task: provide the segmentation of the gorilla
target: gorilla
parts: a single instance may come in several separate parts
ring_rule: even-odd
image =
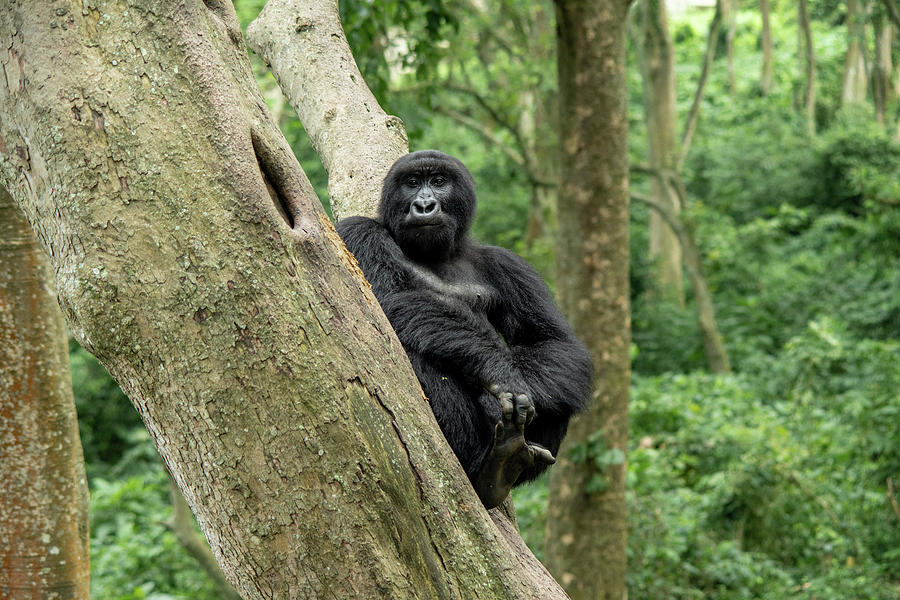
[[[467,234],[475,213],[476,199],[472,176],[460,160],[436,150],[423,150],[403,156],[391,167],[384,182],[377,219],[350,216],[337,224],[338,233],[355,256],[411,362],[442,431],[487,509],[501,504],[513,486],[532,479],[553,463],[572,414],[584,408],[591,394],[592,367],[590,357],[556,307],[543,280],[521,257],[505,249],[474,243]]]

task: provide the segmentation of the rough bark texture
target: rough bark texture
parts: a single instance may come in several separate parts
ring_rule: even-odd
[[[674,55],[664,0],[644,0],[637,8],[640,27],[639,46],[640,65],[643,85],[644,113],[649,145],[650,164],[655,171],[675,170],[678,154],[676,131],[677,106],[675,84]],[[661,292],[675,299],[681,305],[685,304],[682,280],[682,248],[674,232],[659,214],[652,212],[650,216],[650,255],[656,262],[657,282]],[[651,181],[651,191],[653,198],[677,214],[680,210],[675,192],[666,188],[669,184],[665,178],[654,177]]]
[[[804,106],[808,132],[812,137],[816,134],[815,108],[816,100],[816,64],[810,19],[807,0],[798,0],[798,26],[805,51],[805,76],[806,82],[804,98]]]
[[[561,183],[559,197],[559,286],[565,311],[577,333],[592,352],[596,367],[596,387],[591,410],[573,422],[551,475],[546,558],[549,567],[573,598],[623,600],[626,596],[626,513],[624,481],[625,463],[610,464],[600,473],[592,460],[574,463],[569,452],[575,444],[584,444],[591,433],[602,431],[606,447],[626,453],[630,364],[628,159],[625,78],[625,23],[629,3],[625,0],[557,0],[558,56],[560,95]],[[596,476],[604,477],[608,486],[604,492],[588,492],[586,486]]]
[[[844,105],[864,102],[866,98],[867,85],[868,79],[866,68],[865,50],[866,36],[866,10],[862,0],[847,0],[847,12],[848,42],[844,69],[841,100]]]
[[[383,112],[362,78],[346,40],[339,18],[337,2],[330,0],[323,2],[307,0],[270,0],[263,11],[248,29],[249,43],[268,60],[281,87],[288,91],[289,99],[315,143],[317,152],[328,170],[332,208],[336,218],[358,214],[372,216],[376,214],[382,181],[389,167],[409,149],[405,129],[400,120]],[[512,501],[508,498],[506,504],[488,512],[508,544],[520,555],[516,558],[539,579],[549,575],[523,543],[518,533]],[[301,24],[286,31],[283,23]]]
[[[193,557],[215,585],[221,600],[241,600],[240,596],[227,580],[222,572],[205,539],[197,532],[192,514],[174,479],[169,474],[169,485],[173,511],[172,518],[163,523],[175,536],[179,543],[189,555]]]
[[[359,72],[339,21],[337,0],[269,0],[264,9],[247,30],[247,40],[252,49],[266,60],[307,132],[328,173],[331,208],[336,219],[351,215],[371,215],[375,212],[383,178],[394,161],[408,152],[408,142],[403,124],[398,118],[384,113]],[[329,74],[327,78],[320,77],[323,72]]]
[[[760,87],[762,95],[768,95],[772,90],[774,75],[773,42],[771,30],[770,7],[769,0],[759,0],[760,11],[762,21],[761,34],[762,65],[761,70]]]
[[[442,437],[402,349],[350,256],[346,253],[282,136],[269,118],[250,70],[233,7],[225,1],[95,0],[40,2],[8,1],[0,13],[0,67],[0,183],[13,191],[54,266],[62,308],[75,337],[107,367],[140,412],[160,453],[195,515],[228,579],[245,598],[562,598],[556,583],[505,540],[482,507]]]
[[[51,281],[52,271],[23,214],[4,189],[0,188],[0,483],[0,598],[23,600],[87,600],[89,596],[88,493],[69,371],[67,338]]]

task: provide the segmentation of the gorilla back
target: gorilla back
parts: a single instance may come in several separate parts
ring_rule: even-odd
[[[523,259],[505,249],[473,243],[467,233],[477,207],[473,179],[459,159],[428,149],[404,156],[391,167],[384,182],[377,220],[356,216],[340,221],[336,228],[359,264],[406,351],[443,432],[486,507],[500,505],[513,485],[532,479],[553,463],[572,414],[584,408],[590,396],[592,367],[589,354],[560,314],[540,276]]]

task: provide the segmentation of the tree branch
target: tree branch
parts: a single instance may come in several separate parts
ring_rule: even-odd
[[[900,521],[900,504],[897,499],[894,492],[893,480],[889,477],[887,480],[887,496],[890,503],[893,509],[894,513],[897,517],[898,521]]]
[[[511,160],[516,164],[522,167],[526,167],[526,162],[521,153],[512,148],[491,130],[484,126],[479,122],[471,117],[455,110],[438,105],[435,109],[438,113],[444,115],[463,126],[481,136],[489,143],[497,147]]]
[[[887,9],[889,15],[891,20],[896,28],[900,31],[900,9],[898,9],[897,4],[892,0],[883,0],[883,3]]]
[[[336,218],[357,214],[375,215],[382,181],[393,162],[408,151],[408,140],[401,119],[385,114],[367,86],[354,60],[339,20],[337,1],[270,0],[254,22],[247,29],[247,44],[268,63],[293,108],[297,113],[328,173],[331,207]]]
[[[524,154],[526,146],[517,127],[502,117],[490,103],[478,92],[473,88],[452,82],[445,82],[441,87],[446,90],[469,96],[486,112],[493,121],[506,130],[514,137],[516,144]]]
[[[709,287],[702,269],[702,257],[692,231],[686,227],[677,214],[668,207],[652,198],[632,192],[631,196],[632,200],[643,203],[658,213],[675,234],[682,248],[683,264],[690,278],[696,304],[698,322],[704,342],[704,347],[710,371],[715,372],[730,372],[731,368],[729,356],[716,322],[713,302]],[[665,190],[674,189],[682,205],[685,200],[685,192],[680,180],[674,180],[668,185],[660,186]]]
[[[714,58],[718,40],[718,34],[722,19],[722,0],[717,0],[714,15],[709,27],[706,50],[704,57],[700,76],[690,111],[687,118],[683,132],[680,154],[676,162],[676,171],[681,171],[689,151],[694,133],[696,129],[706,85]]]

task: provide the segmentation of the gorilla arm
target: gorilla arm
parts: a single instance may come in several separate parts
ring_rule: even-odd
[[[391,324],[407,352],[419,354],[437,363],[447,364],[455,372],[488,390],[498,385],[504,391],[527,395],[528,390],[521,387],[521,377],[515,370],[511,355],[499,335],[489,323],[475,316],[466,304],[450,295],[430,288],[424,280],[416,274],[417,267],[412,264],[381,224],[374,220],[362,217],[352,217],[338,222],[337,229],[347,247],[355,256]]]
[[[584,409],[589,401],[592,388],[592,367],[590,355],[582,343],[578,340],[554,303],[544,282],[534,269],[516,254],[500,248],[484,247],[483,262],[479,267],[499,293],[502,300],[500,309],[490,315],[491,321],[509,345],[514,367],[523,377],[535,405],[536,417],[525,430],[526,439],[547,449],[555,455],[565,434],[571,415]],[[534,478],[544,469],[539,465],[522,473],[520,482]]]

